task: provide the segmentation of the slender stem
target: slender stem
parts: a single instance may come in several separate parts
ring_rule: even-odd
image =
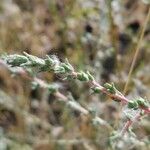
[[[150,15],[150,6],[148,12],[148,13],[145,20],[143,27],[141,31],[140,37],[136,48],[132,63],[128,74],[127,81],[125,84],[123,92],[123,94],[126,94],[127,90],[131,77],[133,71],[137,58],[137,57],[139,53],[141,44],[144,34],[145,30],[146,30],[146,26],[147,26]],[[118,119],[117,117],[116,121],[115,125],[116,124],[115,126],[118,126],[119,122],[119,113],[118,114]],[[122,103],[119,107],[119,111],[118,112],[121,112],[123,106]]]
[[[137,121],[140,120],[141,116],[142,117],[140,113],[138,113],[133,120],[129,119],[125,124],[122,130],[121,131],[121,135],[123,136],[127,131],[132,124]]]
[[[148,12],[148,13],[145,20],[143,27],[141,31],[141,34],[138,42],[137,45],[133,59],[130,69],[128,75],[127,81],[124,88],[123,93],[126,94],[127,90],[131,77],[133,70],[134,69],[137,58],[140,51],[140,48],[142,40],[144,36],[145,31],[150,17],[150,6]]]

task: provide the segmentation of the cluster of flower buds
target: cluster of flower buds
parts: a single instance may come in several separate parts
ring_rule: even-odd
[[[144,99],[142,98],[137,98],[139,99],[132,100],[128,102],[128,108],[136,110],[137,109],[141,107],[142,108],[148,108],[149,106],[148,102]]]
[[[63,63],[58,60],[56,56],[49,56],[47,55],[45,59],[40,58],[36,56],[31,55],[25,52],[24,51],[24,55],[12,54],[14,55],[8,55],[3,59],[5,60],[7,64],[11,65],[13,67],[17,66],[21,67],[28,68],[32,67],[37,68],[38,72],[45,71],[54,71],[54,73],[61,74],[69,73],[73,71],[74,69],[70,63],[69,63],[67,59]]]
[[[6,60],[7,64],[11,65],[12,66],[19,66],[23,64],[28,62],[28,58],[27,57],[22,55],[15,54],[13,55],[7,55],[3,58]]]
[[[115,86],[114,83],[109,84],[111,83],[106,83],[103,85],[107,90],[107,91],[111,93],[112,94],[114,94],[118,91]]]
[[[93,81],[94,79],[94,78],[88,71],[86,72],[80,71],[82,72],[77,73],[77,79],[81,81]]]

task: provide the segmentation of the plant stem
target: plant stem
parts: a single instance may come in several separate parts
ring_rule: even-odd
[[[68,106],[72,109],[77,111],[84,115],[90,115],[90,111],[86,109],[79,104],[75,101],[70,101],[67,96],[66,96],[60,92],[58,91],[54,92],[53,94],[57,99],[58,100],[65,103]],[[17,74],[22,76],[31,81],[33,81],[37,82],[40,86],[42,88],[47,88],[47,86],[48,84],[44,81],[36,77],[31,77],[25,69],[21,68],[20,67],[18,71],[16,71]],[[92,118],[92,120],[97,122],[99,125],[103,125],[106,126],[107,129],[111,131],[114,129],[104,120],[96,115],[97,116],[92,116],[91,120]],[[9,66],[2,60],[0,58],[0,65],[2,65],[10,71],[11,71]],[[75,76],[76,74],[74,71],[73,75]]]
[[[138,55],[140,51],[140,47],[142,42],[142,40],[144,36],[145,31],[150,17],[150,7],[149,5],[148,13],[145,20],[143,27],[141,31],[140,37],[138,42],[137,45],[133,59],[133,61],[132,61],[130,69],[128,75],[127,81],[124,88],[123,93],[126,94],[129,83],[130,82],[132,73],[137,59]]]

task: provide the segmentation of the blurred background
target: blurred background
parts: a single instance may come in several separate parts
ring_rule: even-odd
[[[114,82],[117,88],[122,92],[127,79],[129,70],[133,59],[139,38],[140,32],[148,12],[149,7],[148,0],[55,0],[0,0],[0,54],[15,54],[13,53],[22,54],[23,51],[43,58],[46,54],[51,55],[55,55],[63,61],[66,57],[77,70],[89,70],[94,76],[98,82],[102,84],[106,82]],[[55,97],[46,90],[42,89],[36,90],[31,88],[30,80],[17,76],[12,76],[8,70],[4,66],[0,66],[0,150],[97,150],[109,150],[109,144],[108,139],[111,133],[103,126],[96,128],[85,118],[84,119],[76,112],[71,110],[63,105],[56,102]],[[64,95],[68,95],[69,90],[76,101],[87,108],[92,108],[105,120],[116,129],[121,129],[124,119],[123,111],[120,111],[118,103],[112,101],[107,97],[103,95],[93,95],[86,84],[75,81],[63,81],[58,77],[52,73],[39,73],[38,77],[50,83],[57,83],[61,91]],[[150,91],[149,93],[150,84],[150,21],[145,31],[143,39],[141,44],[139,53],[126,94],[127,98],[135,98],[140,96],[150,100]],[[147,150],[150,148],[149,139],[150,134],[149,117],[145,117],[141,122],[134,125],[134,131],[140,141],[146,138],[148,139],[148,143],[139,143],[133,144],[131,138],[119,144],[118,149],[142,149]],[[115,124],[119,118],[119,123]]]

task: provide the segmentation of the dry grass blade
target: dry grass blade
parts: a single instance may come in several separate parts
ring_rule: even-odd
[[[135,64],[139,53],[140,52],[140,48],[142,40],[144,36],[145,31],[150,17],[150,7],[149,5],[148,13],[145,20],[143,27],[141,31],[140,37],[136,48],[132,63],[131,64],[131,65],[128,75],[127,81],[124,87],[123,94],[126,94],[127,90],[131,77]]]

